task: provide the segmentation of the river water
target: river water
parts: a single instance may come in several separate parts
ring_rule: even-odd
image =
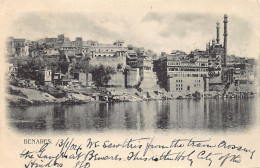
[[[104,103],[96,103],[77,105],[46,105],[26,107],[9,107],[8,121],[12,127],[23,133],[37,133],[63,131],[61,132],[88,131],[131,130],[181,130],[185,129],[189,130],[224,131],[243,131],[251,126],[255,123],[256,115],[256,99],[250,98],[252,99],[227,99],[175,100],[166,100],[139,102]]]

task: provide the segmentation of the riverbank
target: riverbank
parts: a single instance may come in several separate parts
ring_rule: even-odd
[[[58,103],[61,104],[81,104],[101,102],[122,102],[145,101],[155,100],[176,99],[182,99],[215,98],[243,98],[254,97],[254,94],[248,93],[242,95],[235,92],[226,92],[226,94],[220,93],[215,91],[211,92],[206,92],[202,94],[198,92],[196,93],[169,92],[161,91],[155,91],[151,90],[139,91],[134,88],[127,88],[129,89],[121,88],[81,88],[65,89],[52,87],[30,88],[17,87],[12,85],[8,86],[7,102],[9,106],[26,106],[37,105]]]
[[[90,96],[85,95],[78,93],[70,93],[64,92],[58,95],[58,94],[54,92],[50,93],[34,89],[17,87],[10,85],[12,86],[8,86],[8,90],[7,101],[10,106],[25,106],[32,105],[49,104],[53,103],[72,104],[76,104],[92,102],[99,102]]]
[[[33,105],[50,104],[54,103],[67,104],[78,104],[102,102],[119,102],[138,101],[149,100],[144,97],[142,98],[138,96],[132,91],[128,92],[123,91],[122,93],[117,93],[103,89],[79,88],[81,89],[66,89],[57,91],[57,88],[47,88],[35,89],[18,87],[11,85],[8,88],[7,101],[10,106],[28,106]]]

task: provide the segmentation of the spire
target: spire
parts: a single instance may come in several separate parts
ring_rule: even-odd
[[[223,33],[224,39],[224,53],[223,64],[224,68],[226,66],[226,62],[227,50],[227,35],[228,37],[227,30],[228,17],[225,13],[224,18],[224,22],[223,20],[224,26],[224,35]]]
[[[217,34],[216,41],[218,45],[220,40],[219,37],[219,32],[220,26],[219,28],[220,23],[218,21],[216,24],[216,34],[217,32],[216,36]]]

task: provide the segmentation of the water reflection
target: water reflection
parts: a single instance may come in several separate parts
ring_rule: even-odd
[[[114,129],[122,130],[135,129],[139,130],[150,129],[162,129],[166,130],[175,129],[186,129],[209,130],[215,131],[232,130],[243,130],[251,126],[254,122],[256,108],[255,105],[256,99],[228,99],[224,100],[220,99],[208,99],[204,100],[175,100],[161,101],[139,102],[127,102],[111,104],[105,103],[98,103],[79,105],[54,105],[34,106],[25,108],[11,107],[9,109],[9,120],[11,125],[22,132],[40,132],[67,131],[73,131],[106,130]]]
[[[66,120],[65,113],[65,107],[60,107],[54,106],[53,109],[52,122],[52,126],[54,130],[58,129],[62,129],[66,128],[65,118]]]
[[[166,129],[168,128],[170,124],[169,119],[170,121],[170,110],[171,112],[170,107],[171,107],[168,102],[166,103],[163,102],[163,103],[158,106],[157,104],[157,112],[155,118],[156,128],[162,129]]]

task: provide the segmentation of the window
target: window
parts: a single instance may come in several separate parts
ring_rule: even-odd
[[[176,84],[176,90],[183,90],[182,85],[183,84]]]

